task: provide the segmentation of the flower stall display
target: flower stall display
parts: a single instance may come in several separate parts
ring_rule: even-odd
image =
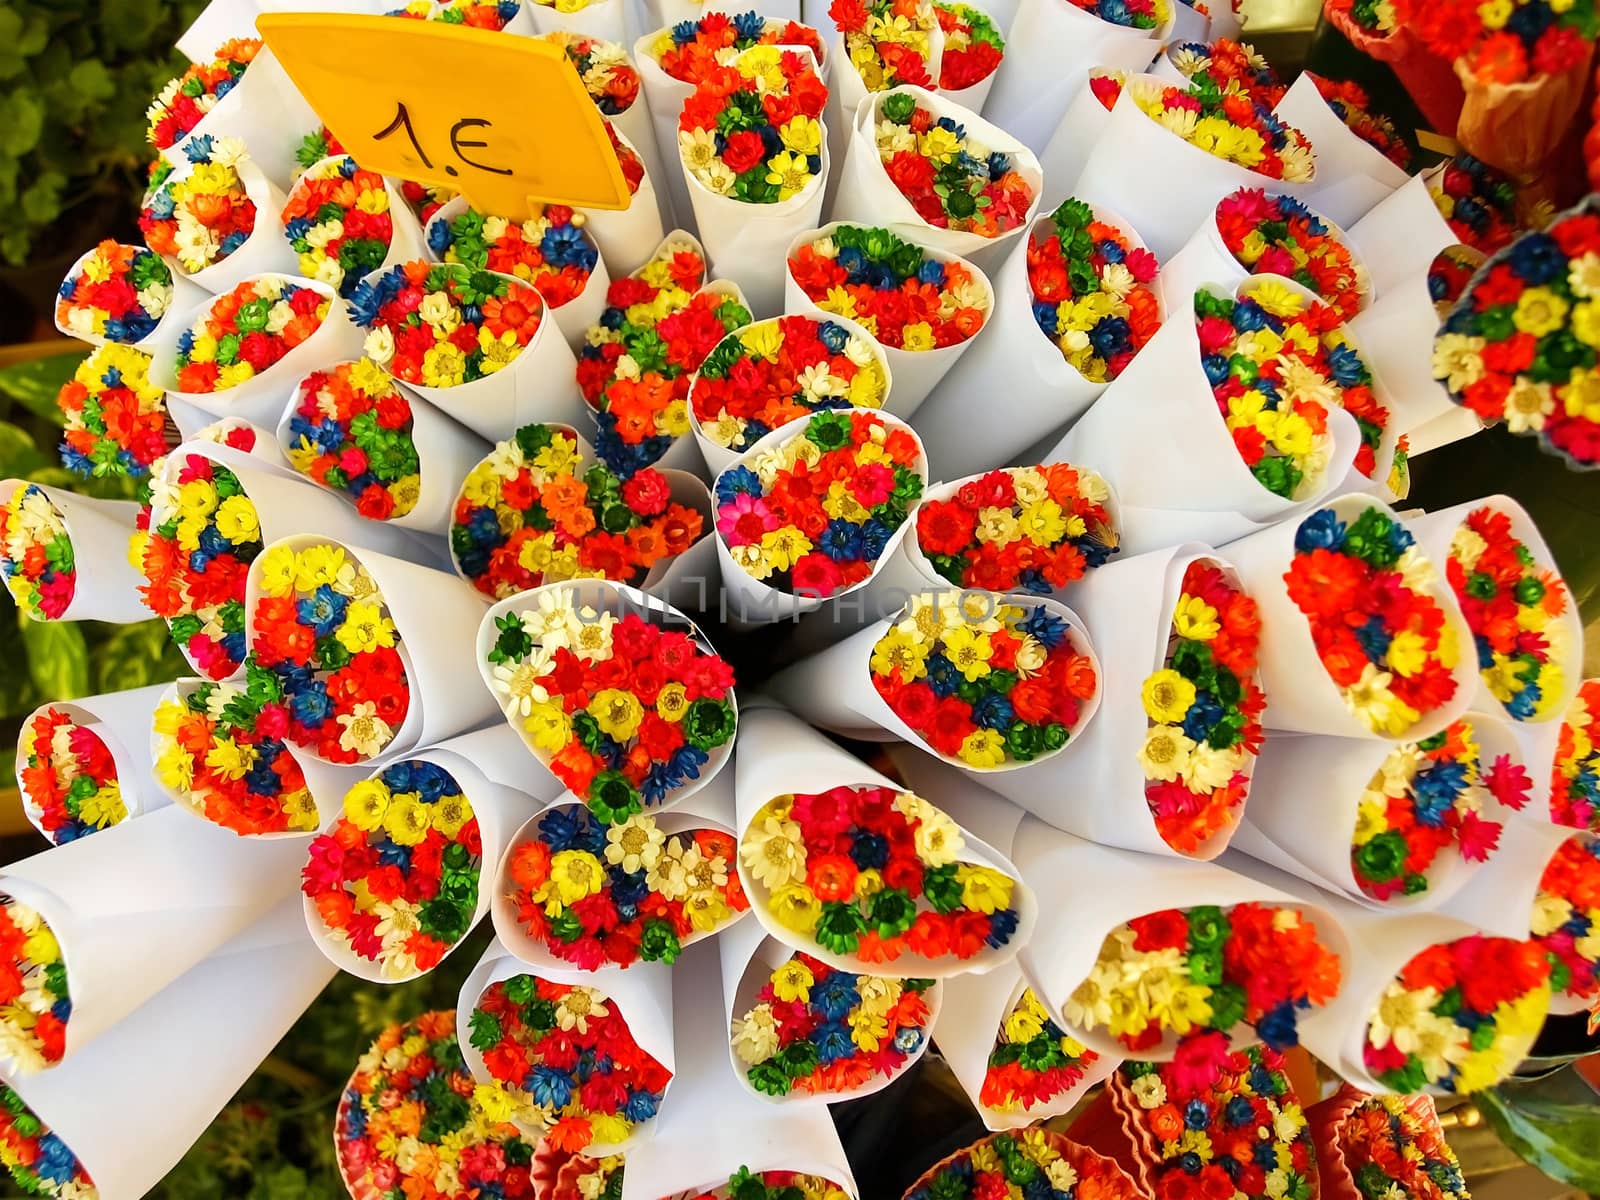
[[[239,83],[263,46],[258,38],[234,38],[223,43],[209,62],[193,64],[181,75],[170,80],[152,101],[147,112],[147,140],[156,151],[166,151],[179,145],[190,135],[217,103]]]
[[[416,508],[421,492],[419,452],[412,435],[413,410],[410,400],[396,385],[391,376],[364,358],[310,373],[298,385],[288,421],[288,460],[295,469],[324,487],[347,494],[363,517],[382,521],[403,519]]]
[[[1012,1007],[1005,1013],[994,1039],[978,1099],[983,1108],[1002,1114],[1033,1115],[1035,1109],[1045,1108],[1060,1097],[1073,1092],[1100,1058],[1059,1025],[1029,986],[1023,986]]]
[[[113,826],[129,816],[119,777],[118,764],[100,730],[80,712],[47,706],[33,713],[24,724],[17,748],[17,781],[29,817],[53,843],[59,845]]]
[[[176,433],[167,410],[165,391],[149,382],[150,356],[139,349],[107,341],[88,355],[58,392],[55,401],[64,421],[60,452],[63,465],[82,477],[128,476],[138,478],[149,474],[169,449],[169,439]]]
[[[32,620],[56,620],[64,617],[74,598],[78,576],[74,546],[63,512],[41,485],[25,483],[14,488],[0,512],[0,573],[19,611]]]
[[[120,624],[141,621],[147,617],[137,592],[138,572],[127,562],[127,534],[134,525],[139,506],[131,501],[102,500],[95,497],[19,479],[0,480],[0,576],[20,615],[32,621],[97,620]]]
[[[1253,103],[1272,110],[1288,91],[1275,69],[1251,44],[1228,38],[1219,38],[1210,42],[1182,42],[1170,47],[1157,69],[1158,74],[1168,70],[1209,93],[1242,95]]]
[[[176,282],[168,264],[153,250],[106,239],[84,254],[74,265],[60,286],[55,308],[55,324],[59,331],[96,346],[111,344],[136,347],[149,340],[168,313],[181,312],[200,299],[202,293],[185,281]]]
[[[934,8],[943,36],[938,89],[956,98],[969,108],[980,109],[1004,57],[1005,41],[994,20],[979,7],[962,3],[935,3]]]
[[[419,255],[422,245],[419,228],[389,182],[378,173],[361,169],[352,157],[326,157],[301,173],[278,216],[285,237],[297,256],[299,273],[335,288],[342,297],[349,298],[362,280],[387,266]]]

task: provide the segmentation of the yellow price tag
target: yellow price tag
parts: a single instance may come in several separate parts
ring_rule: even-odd
[[[347,152],[365,169],[458,190],[482,211],[514,220],[528,219],[533,204],[550,203],[609,210],[626,209],[631,197],[599,113],[560,48],[552,43],[447,23],[339,13],[282,12],[259,15],[256,27],[298,89]]]

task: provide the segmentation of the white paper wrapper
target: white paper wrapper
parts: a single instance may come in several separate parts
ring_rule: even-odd
[[[840,164],[841,175],[830,177],[827,184],[826,210],[831,218],[838,219],[845,215],[837,204],[842,175],[847,162],[847,151],[860,107],[872,95],[855,64],[850,59],[846,40],[826,5],[817,0],[816,7],[822,11],[807,14],[807,20],[821,32],[827,53],[831,57],[826,78],[828,96],[823,121],[825,141],[834,160]],[[927,73],[935,86],[941,74],[944,34],[935,17],[928,32]]]
[[[670,36],[671,25],[664,25],[638,38],[632,46],[632,59],[640,75],[642,95],[653,120],[651,142],[659,158],[662,146],[676,152],[678,120],[684,103],[694,92],[694,85],[669,76],[649,48],[664,34]],[[658,199],[664,222],[671,222],[692,233],[694,215],[685,174],[680,167],[664,170],[659,177]],[[646,179],[652,179],[647,164]],[[617,266],[619,273],[624,270],[620,262]],[[675,3],[680,0],[663,0]]]
[[[1559,566],[1546,541],[1525,509],[1508,495],[1498,494],[1408,518],[1407,525],[1442,577],[1446,571],[1451,541],[1456,530],[1478,509],[1486,507],[1509,518],[1512,535],[1530,552],[1538,569],[1561,579]],[[1564,643],[1567,657],[1560,664],[1562,689],[1543,717],[1528,724],[1558,726],[1583,680],[1583,629],[1571,588],[1565,588],[1567,601],[1565,612],[1546,629]],[[1510,717],[1489,690],[1480,673],[1477,679],[1474,710]]]
[[[254,23],[256,16],[267,9],[253,0],[211,0],[189,27],[176,41],[175,48],[193,63],[203,65],[212,61],[218,48],[229,39],[259,36]]]
[[[492,727],[462,735],[389,760],[388,766],[399,761],[425,761],[447,771],[466,797],[479,826],[482,848],[476,906],[466,932],[443,955],[448,958],[489,910],[494,866],[509,845],[512,833],[538,803],[533,795],[494,780],[480,762],[512,763],[521,755],[514,734],[502,727]],[[311,897],[302,892],[301,901],[305,926],[318,949],[340,970],[372,983],[395,984],[422,977],[428,970],[416,970],[400,975],[387,975],[379,963],[356,954],[350,944],[325,926]],[[321,833],[328,834],[339,817],[338,811],[324,821]],[[365,773],[365,778],[377,778],[387,767],[378,765]]]
[[[1471,410],[1452,406],[1451,411],[1442,413],[1407,432],[1410,458],[1414,458],[1423,453],[1448,445],[1482,431],[1485,427]]]
[[[0,891],[37,910],[60,942],[73,1006],[66,1028],[66,1061],[271,909],[294,890],[301,849],[290,843],[247,845],[226,831],[208,828],[169,807],[20,861],[0,870]]]
[[[137,1008],[94,1046],[42,1074],[9,1080],[37,1116],[78,1156],[103,1200],[136,1200],[154,1188],[205,1130],[334,974],[332,968],[307,944],[291,899],[278,904]]]
[[[1317,154],[1317,180],[1310,193],[1311,204],[1341,224],[1351,224],[1411,179],[1407,172],[1349,129],[1324,100],[1309,74],[1301,73],[1273,110],[1276,115],[1308,136]]]
[[[527,7],[534,31],[538,35],[560,32],[580,33],[610,41],[621,43],[625,41],[623,0],[593,0],[577,11],[569,13],[558,11],[553,3],[547,4],[529,0]]]
[[[825,1107],[790,1104],[778,1106],[749,1094],[731,1065],[725,1048],[728,1038],[718,946],[706,944],[686,952],[673,976],[674,1032],[681,1068],[655,1122],[656,1135],[632,1149],[623,1183],[622,1200],[653,1200],[720,1187],[742,1166],[754,1172],[783,1170],[816,1174],[840,1185],[853,1200],[858,1194],[843,1148]]]
[[[147,349],[188,311],[207,297],[207,292],[189,277],[176,270],[170,270],[171,278],[171,294],[166,310],[150,333],[137,341],[128,344],[137,349]],[[61,320],[58,306],[54,320],[56,329],[65,336],[73,337],[92,346],[108,345],[109,339],[101,334],[76,332]],[[63,288],[79,279],[85,263],[96,253],[97,247],[92,247],[79,256],[63,279]]]
[[[1072,185],[1080,176],[1090,153],[1103,134],[1110,120],[1110,112],[1093,92],[1090,83],[1095,78],[1114,73],[1109,67],[1091,67],[1081,88],[1075,94],[1039,155],[1044,179],[1042,211],[1052,211],[1072,194]],[[1002,63],[1002,72],[1010,69]]]
[[[456,1009],[459,1043],[469,1072],[481,1083],[493,1082],[480,1053],[470,1042],[470,1017],[480,998],[492,984],[525,974],[554,983],[592,988],[604,994],[609,1007],[621,1014],[637,1045],[670,1072],[675,1071],[673,971],[663,964],[641,963],[626,971],[609,971],[599,975],[570,968],[532,967],[513,956],[497,941],[492,941],[463,984]],[[636,1125],[628,1138],[619,1143],[586,1147],[584,1153],[592,1157],[629,1152],[656,1134],[656,1118]],[[525,1135],[535,1140],[542,1131],[518,1122]],[[665,1094],[672,1095],[670,1082]]]
[[[1038,212],[1043,173],[1033,151],[1005,128],[993,124],[947,97],[907,85],[865,96],[855,110],[849,130],[849,151],[842,161],[840,188],[829,214],[834,221],[883,226],[917,244],[962,256],[984,271],[999,272],[1002,261],[1022,242],[1024,233]],[[889,178],[880,159],[876,143],[876,129],[883,100],[892,95],[908,95],[937,116],[951,118],[964,127],[967,135],[992,151],[1011,154],[1015,171],[1028,183],[1034,198],[1019,226],[990,239],[977,233],[937,228],[926,223]],[[1016,68],[1014,62],[1003,65],[1002,74]]]
[[[384,176],[383,183],[388,201],[388,210],[392,223],[392,235],[387,254],[378,266],[364,273],[363,278],[370,278],[408,261],[430,257],[422,226],[394,180]],[[336,173],[338,164],[349,156],[339,153],[325,158],[293,176],[286,200],[305,189],[307,177],[320,178],[325,172]],[[280,218],[278,224],[279,234],[285,236],[283,223]]]
[[[186,137],[235,137],[243,140],[263,173],[279,188],[287,188],[297,173],[296,145],[305,132],[321,124],[316,114],[300,94],[269,48],[262,47],[232,89],[196,124]],[[182,141],[160,152],[162,156],[177,167],[186,163]]]
[[[1346,707],[1340,690],[1324,668],[1311,639],[1309,622],[1290,599],[1283,578],[1293,556],[1298,520],[1286,521],[1228,545],[1227,553],[1249,593],[1256,599],[1261,611],[1261,670],[1268,703],[1263,723],[1271,729],[1362,738],[1379,738]],[[1454,631],[1460,656],[1452,673],[1458,683],[1452,700],[1425,714],[1405,732],[1383,740],[1409,742],[1424,739],[1441,731],[1465,712],[1476,694],[1477,674],[1471,635],[1436,561],[1437,582],[1428,590]],[[1333,510],[1341,521],[1352,522],[1369,506],[1396,520],[1393,509],[1368,495],[1348,494],[1331,499],[1322,506]]]
[[[1087,87],[1088,68],[1104,66],[1131,72],[1145,71],[1171,37],[1172,16],[1155,29],[1141,30],[1115,25],[1059,0],[1021,0],[1007,34],[1006,62],[986,106],[995,121],[1036,151],[1043,149],[1079,90]]]
[[[370,526],[390,527],[443,537],[448,536],[460,483],[472,468],[491,451],[488,442],[447,417],[427,401],[414,394],[407,384],[395,384],[410,406],[412,417],[411,438],[418,457],[419,496],[411,512],[379,522],[361,517],[355,537],[360,540]],[[297,412],[304,378],[294,385],[276,426],[274,443],[284,457],[297,447],[297,439],[291,432],[291,423]],[[308,477],[296,475],[330,494],[358,515],[353,494],[323,488]]]
[[[187,393],[179,387],[177,348],[181,335],[210,312],[212,298],[187,312],[151,346],[150,382],[168,391],[170,396],[216,418],[239,416],[268,429],[275,427],[294,383],[312,370],[360,355],[364,336],[353,320],[349,307],[329,285],[301,277],[267,272],[290,285],[314,291],[330,300],[329,310],[317,330],[266,369],[234,387],[207,393]],[[293,260],[279,229],[271,231]],[[220,264],[230,266],[248,245]],[[242,274],[228,285],[229,289],[249,276]]]
[[[177,421],[184,441],[205,441],[227,445],[246,455],[256,463],[295,478],[299,476],[285,458],[271,430],[239,417],[212,419],[206,414],[191,409],[194,420]],[[254,441],[248,450],[235,446],[229,441],[230,435],[248,433]]]
[[[1429,192],[1427,180],[1419,175],[1395,190],[1348,227],[1348,240],[1368,267],[1375,295],[1381,299],[1410,279],[1419,278],[1425,283],[1428,270],[1436,255],[1459,240],[1439,213]]]
[[[246,626],[254,650],[255,611],[260,600],[260,565],[276,545],[287,545],[299,551],[321,543],[339,546],[371,574],[397,631],[396,647],[403,664],[411,697],[405,718],[379,756],[385,759],[408,753],[413,749],[490,723],[497,708],[493,698],[475,685],[461,666],[473,643],[482,606],[471,587],[450,574],[395,557],[366,550],[323,535],[298,534],[267,544],[246,578]],[[321,757],[309,748],[297,747],[297,754],[304,758]]]
[[[41,822],[41,810],[22,781],[22,773],[28,762],[27,748],[34,719],[52,709],[65,714],[77,725],[94,733],[104,744],[116,768],[116,778],[127,814],[125,820],[131,820],[169,804],[169,797],[151,782],[152,759],[147,742],[150,717],[166,686],[158,684],[134,689],[48,703],[35,708],[22,722],[16,757],[16,778],[25,814],[40,834],[54,843],[55,839]]]
[[[714,647],[695,623],[667,602],[634,588],[602,580],[577,580],[550,584],[525,591],[497,603],[482,613],[475,631],[474,659],[492,710],[497,707],[545,774],[549,774],[546,756],[534,747],[520,718],[503,709],[494,687],[493,666],[486,657],[497,639],[496,620],[509,613],[536,611],[541,594],[569,593],[576,608],[593,607],[597,613],[611,613],[619,618],[631,614],[656,625],[685,632],[695,640],[702,652],[715,653]],[[657,814],[667,811],[710,784],[732,757],[733,739],[711,750],[697,777],[678,788],[649,810]],[[738,704],[731,688],[725,697],[738,718]]]
[[[815,611],[828,603],[864,588],[885,564],[892,561],[901,540],[915,533],[909,514],[907,520],[891,536],[868,578],[825,599],[778,590],[753,577],[734,561],[722,536],[715,533],[718,558],[721,565],[724,594],[729,602],[725,620],[735,630],[754,628]],[[801,434],[808,417],[798,419],[778,428],[759,440],[747,451],[729,466],[752,463],[759,455]],[[926,486],[928,477],[926,455],[920,453],[914,467]],[[886,425],[915,433],[897,418],[878,410]]]
[[[128,562],[127,548],[139,507],[134,501],[103,500],[44,484],[39,486],[62,517],[72,547],[75,575],[74,593],[58,619],[64,621],[95,620],[121,624],[139,622],[149,618],[137,590],[143,578]],[[17,489],[30,486],[27,480],[0,479],[0,506],[8,505]],[[32,619],[45,620],[41,615],[32,614]]]
[[[916,416],[916,425],[926,445],[936,476],[942,479],[970,475],[1007,463],[1032,444],[1063,429],[1089,409],[1112,383],[1090,381],[1066,361],[1061,350],[1039,326],[1032,311],[1033,296],[1028,276],[1026,246],[1035,237],[1052,236],[1055,228],[1048,212],[1031,222],[1028,233],[999,268],[995,280],[995,311],[971,348],[938,383]],[[1132,248],[1145,248],[1136,231],[1116,213],[1096,205],[1094,218],[1119,230]],[[1163,315],[1176,312],[1180,321],[1186,309],[1168,305]],[[1140,351],[1140,357],[1154,348],[1154,339]],[[1196,370],[1200,366],[1196,341]]]
[[[915,352],[883,344],[882,352],[894,383],[892,402],[888,406],[895,415],[910,419],[931,392],[987,330],[996,315],[994,290],[987,276],[974,264],[949,252],[926,247],[924,256],[942,263],[959,262],[969,270],[987,298],[987,313],[983,327],[971,338],[951,346]],[[802,313],[824,319],[837,320],[836,315],[826,312],[808,297],[786,265],[784,283],[784,310],[786,314]],[[789,245],[785,253],[786,264],[801,247],[829,235],[848,222],[833,221],[817,229],[800,233]]]
[[[662,215],[662,197],[658,196],[655,178],[646,165],[644,175],[627,208],[622,210],[581,209],[587,229],[600,249],[603,265],[623,275],[635,271],[652,257],[652,252],[665,235],[666,229]],[[617,140],[644,159],[644,152],[619,131]],[[605,292],[601,289],[602,305]]]
[[[741,837],[769,801],[786,794],[816,794],[837,786],[904,788],[843,750],[785,710],[765,704],[743,714],[741,733],[742,753],[736,765],[737,826]],[[840,970],[871,974],[891,969],[902,977],[944,978],[963,973],[986,973],[1012,960],[1027,942],[1039,913],[1034,895],[1005,854],[969,831],[959,861],[987,866],[1018,882],[1011,902],[1018,915],[1017,930],[1001,948],[987,947],[975,956],[961,961],[952,955],[933,960],[908,950],[890,964],[866,963],[852,956],[837,954],[780,924],[770,912],[768,890],[750,875],[741,860],[740,878],[758,921],[770,936]]]
[[[412,384],[406,385],[447,415],[492,442],[508,438],[522,425],[543,421],[581,427],[585,406],[574,382],[576,362],[554,310],[546,306],[533,338],[507,367],[474,381],[443,387]],[[606,287],[599,288],[602,310]],[[489,273],[517,283],[513,276]],[[619,0],[602,0],[611,5]]]
[[[1170,83],[1155,76],[1131,75],[1069,194],[1117,210],[1139,229],[1149,247],[1163,262],[1176,253],[1223,197],[1240,187],[1262,187],[1303,197],[1318,177],[1300,184],[1271,179],[1202,150],[1159,125],[1139,108],[1132,93],[1138,86],[1164,88]],[[991,97],[990,110],[997,113],[998,95]],[[1172,186],[1174,180],[1184,180],[1181,190]]]
[[[1062,1015],[1064,1003],[1092,971],[1106,936],[1124,922],[1167,909],[1255,902],[1296,908],[1315,925],[1320,942],[1338,955],[1343,964],[1350,963],[1350,939],[1322,896],[1304,888],[1313,900],[1211,863],[1156,859],[1096,844],[1056,830],[1031,816],[1024,820],[1017,834],[1018,866],[1049,917],[1041,922],[1019,958],[1022,969],[1057,1022],[1094,1051],[1119,1060],[1129,1052],[1103,1026],[1087,1031],[1067,1026]],[[1138,1053],[1146,1061],[1170,1061],[1178,1041],[1169,1029],[1156,1047]],[[1259,1041],[1248,1025],[1240,1024],[1233,1033],[1234,1049]],[[1300,1012],[1302,1024],[1310,1018]]]

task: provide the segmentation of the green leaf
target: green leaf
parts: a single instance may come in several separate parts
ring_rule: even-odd
[[[1570,1067],[1549,1078],[1532,1083],[1512,1081],[1477,1095],[1478,1107],[1499,1137],[1511,1150],[1552,1179],[1587,1192],[1600,1192],[1600,1106],[1596,1106],[1594,1093]]]
[[[94,675],[93,686],[96,691],[119,690],[139,687],[176,678],[184,669],[181,656],[171,642],[165,624],[158,619],[135,624],[115,627],[105,641],[95,649],[93,669]]]
[[[19,199],[23,214],[29,221],[39,225],[45,225],[54,221],[61,213],[60,195],[67,182],[65,175],[55,171],[48,171],[37,178],[23,191]]]
[[[63,418],[56,404],[56,397],[61,387],[70,380],[85,356],[74,347],[71,351],[30,360],[0,370],[0,393],[23,405],[31,412],[58,426]]]
[[[88,647],[84,632],[76,623],[60,621],[48,622],[33,621],[18,614],[30,677],[40,693],[52,699],[70,699],[86,695],[89,691]]]
[[[47,460],[28,433],[12,422],[0,420],[0,478],[22,478],[48,465]]]
[[[116,86],[109,71],[103,63],[97,60],[78,62],[69,73],[68,82],[72,89],[90,101],[103,101],[115,94]]]
[[[0,718],[12,718],[25,716],[35,708],[43,699],[28,673],[24,670],[12,668],[0,672]],[[0,660],[9,663],[20,663],[25,655],[22,639],[22,632],[16,620],[0,620]]]
[[[19,157],[31,150],[37,145],[43,131],[45,112],[43,105],[31,90],[17,89],[0,106],[0,151],[10,156]]]

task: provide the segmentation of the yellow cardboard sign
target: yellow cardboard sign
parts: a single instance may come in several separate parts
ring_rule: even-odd
[[[518,221],[529,217],[532,204],[543,202],[610,210],[627,208],[630,194],[598,110],[560,48],[552,43],[447,23],[339,13],[284,12],[259,15],[258,30],[298,89],[343,147],[365,169],[460,190],[479,210]]]

